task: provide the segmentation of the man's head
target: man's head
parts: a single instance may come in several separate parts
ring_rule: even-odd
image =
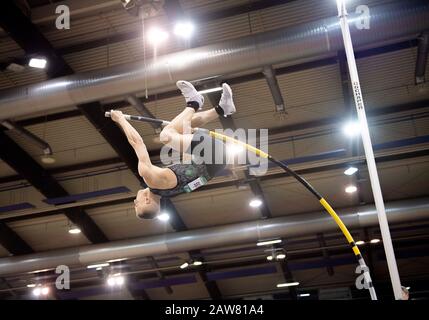
[[[152,219],[159,213],[160,209],[160,197],[152,193],[149,188],[147,188],[138,191],[136,198],[134,201],[135,206],[136,216],[142,219]]]

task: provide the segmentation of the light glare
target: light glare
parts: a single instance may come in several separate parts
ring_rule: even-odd
[[[297,286],[301,283],[297,282],[292,282],[290,283],[283,283],[277,284],[277,287],[280,288],[284,287]]]
[[[44,69],[46,67],[47,61],[46,59],[42,58],[31,58],[29,62],[29,66],[35,68]]]
[[[347,186],[345,189],[345,192],[348,193],[353,193],[357,191],[357,187],[353,185],[349,185],[351,186]]]
[[[373,239],[369,242],[372,244],[375,244],[380,242],[380,239]]]
[[[161,214],[157,216],[158,220],[163,221],[168,221],[170,219],[170,215],[167,213],[161,213]]]
[[[354,174],[358,171],[358,168],[354,167],[351,167],[347,168],[344,172],[344,174],[350,176]]]
[[[361,130],[360,123],[356,121],[352,122],[350,122],[346,123],[343,127],[343,132],[346,136],[350,137],[354,137],[360,134]]]
[[[79,234],[81,233],[81,229],[75,226],[74,226],[70,228],[68,232],[71,234]]]
[[[167,40],[168,38],[168,33],[158,28],[152,28],[147,32],[148,41],[154,45],[157,45]]]
[[[189,21],[182,21],[184,22],[179,22],[175,25],[174,32],[175,35],[181,37],[185,39],[189,39],[192,35],[195,29],[194,24]]]
[[[283,242],[282,241],[281,239],[275,239],[277,240],[262,241],[257,243],[257,246],[263,246],[279,243]]]
[[[262,201],[259,199],[254,199],[250,201],[249,204],[250,207],[255,208],[260,207],[262,205]]]

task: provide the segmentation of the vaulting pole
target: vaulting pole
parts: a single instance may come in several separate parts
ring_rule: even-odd
[[[198,128],[197,130],[207,132],[212,137],[221,141],[241,145],[249,151],[254,153],[260,157],[267,159],[274,163],[291,175],[315,196],[324,209],[329,213],[344,235],[352,249],[355,256],[364,274],[364,278],[372,300],[378,300],[372,282],[369,270],[364,260],[358,247],[349,231],[341,219],[329,204],[316,189],[301,176],[282,162],[274,158],[267,153],[261,150],[243,142],[222,134],[202,128]],[[130,120],[156,123],[166,125],[170,122],[167,121],[140,116],[124,115],[125,119]],[[111,116],[111,112],[106,112],[105,114],[106,118]]]

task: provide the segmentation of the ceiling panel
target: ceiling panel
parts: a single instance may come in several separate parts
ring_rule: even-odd
[[[36,251],[43,251],[85,245],[90,243],[83,234],[68,234],[70,223],[66,217],[67,216],[61,214],[53,216],[13,222],[8,225],[26,242]]]
[[[87,209],[86,211],[99,227],[100,227],[110,240],[128,239],[131,238],[155,235],[160,235],[171,232],[173,231],[169,223],[163,222],[157,219],[151,220],[141,220],[136,218],[133,202],[116,205],[94,209]]]

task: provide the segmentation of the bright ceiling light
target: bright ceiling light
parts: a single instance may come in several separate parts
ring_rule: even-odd
[[[194,267],[195,266],[199,266],[202,265],[202,262],[197,260],[193,262]]]
[[[126,279],[122,276],[116,276],[115,278],[114,276],[115,283],[116,285],[121,286],[124,284],[125,280]]]
[[[382,240],[378,239],[372,239],[370,242],[371,244],[375,244],[380,242]]]
[[[262,241],[257,243],[257,246],[265,246],[273,244],[281,243],[283,241],[280,239],[276,239],[274,240]]]
[[[207,89],[203,90],[197,92],[201,94],[205,94],[221,91],[224,89],[221,87],[216,87],[214,88]]]
[[[114,286],[116,282],[114,278],[115,277],[109,277],[107,280],[107,284],[110,286]]]
[[[164,222],[169,220],[170,219],[170,215],[167,213],[162,213],[158,215],[157,218],[158,220],[163,221],[164,221]]]
[[[286,255],[282,253],[283,254],[280,254],[276,255],[276,259],[278,260],[282,260],[286,258]]]
[[[56,160],[52,155],[44,155],[40,157],[41,161],[45,164],[53,164],[57,161]]]
[[[353,122],[349,122],[344,125],[342,130],[345,135],[349,137],[354,137],[361,133],[361,127],[359,122],[355,121]]]
[[[262,205],[262,201],[259,199],[253,199],[249,202],[249,206],[253,208],[256,208],[261,206]]]
[[[274,260],[273,259],[273,257],[274,256],[271,255],[267,256],[267,260],[270,261]]]
[[[109,266],[109,263],[99,263],[101,264],[88,265],[87,268],[90,269],[95,269]]]
[[[299,297],[308,297],[311,295],[308,293],[302,293],[304,294],[299,294]]]
[[[351,167],[347,168],[344,172],[344,174],[350,176],[354,174],[358,171],[358,168],[354,167]]]
[[[46,67],[47,61],[46,59],[42,58],[31,58],[29,62],[29,66],[35,68],[44,69]]]
[[[346,187],[345,190],[346,193],[353,193],[357,191],[357,187],[353,185],[350,185]]]
[[[41,288],[35,288],[33,291],[33,295],[37,297],[41,295],[42,292],[40,291],[42,291]]]
[[[184,269],[188,267],[189,265],[190,264],[186,262],[184,263],[180,266],[180,269]]]
[[[277,284],[277,287],[280,288],[284,287],[297,286],[301,283],[297,282],[291,282],[289,283],[283,283]]]
[[[152,28],[147,32],[148,41],[154,45],[157,45],[167,40],[168,38],[168,33],[158,28]]]
[[[79,227],[75,226],[72,226],[70,227],[68,232],[71,234],[79,234],[81,233],[81,229]]]
[[[361,240],[358,241],[357,240],[355,244],[359,246],[360,245],[366,244],[365,243],[365,242]]]
[[[192,35],[194,31],[195,27],[193,23],[189,21],[183,21],[176,23],[176,24],[174,28],[174,33],[175,35],[185,39],[189,39]]]
[[[46,295],[45,296],[49,294],[50,289],[47,287],[43,287],[41,290],[42,295]]]
[[[36,284],[32,283],[33,284],[27,284],[28,289],[29,288],[32,288],[36,287]]]

